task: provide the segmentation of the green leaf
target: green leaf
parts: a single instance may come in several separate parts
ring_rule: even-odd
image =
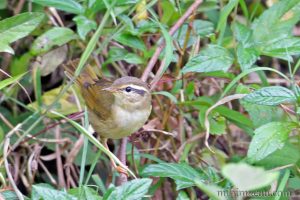
[[[153,92],[152,94],[157,95],[157,94],[165,96],[169,98],[173,103],[177,104],[177,102],[178,102],[176,97],[172,94],[166,91],[161,91],[157,92]]]
[[[291,56],[294,55],[299,55],[300,53],[300,38],[296,37],[288,37],[286,38],[280,39],[271,43],[271,44],[264,46],[266,47],[261,50],[262,51],[261,54],[273,57],[275,57],[291,61],[293,60]]]
[[[228,50],[220,46],[216,45],[209,45],[209,46],[201,51],[200,54],[193,58],[186,64],[182,70],[182,73],[193,72],[207,72],[218,71],[222,71],[226,72],[229,69],[233,62],[233,58]]]
[[[93,189],[94,188],[88,187],[84,185],[84,186],[77,188],[73,188],[68,191],[69,194],[74,196],[78,198],[78,199],[95,200],[102,200],[102,197],[99,196],[98,192]]]
[[[161,8],[163,12],[161,18],[161,23],[169,25],[174,23],[180,16],[179,10],[177,8],[174,2],[168,1],[162,1],[161,4]]]
[[[32,0],[32,2],[39,4],[43,6],[53,7],[58,9],[59,10],[65,11],[71,13],[77,14],[81,14],[84,13],[84,9],[80,4],[73,0]]]
[[[33,56],[28,52],[27,52],[20,56],[21,57],[14,56],[11,64],[10,65],[10,72],[11,76],[15,76],[27,72],[30,66],[30,62]]]
[[[7,0],[0,0],[0,9],[5,9],[7,6]]]
[[[299,19],[300,14],[299,11],[299,7],[297,8],[299,4],[299,0],[287,0],[283,1],[279,1],[266,11],[252,24],[253,36],[256,43],[261,44],[264,48],[268,44],[272,44],[274,40],[282,39],[289,35],[291,35],[291,31],[293,27]]]
[[[137,64],[141,64],[143,63],[143,59],[139,56],[136,54],[128,52],[126,49],[115,47],[111,47],[108,54],[108,59],[102,64],[105,65],[106,65],[112,62],[123,60],[124,60],[128,63]]]
[[[237,47],[237,53],[238,63],[240,64],[241,68],[243,71],[250,68],[254,63],[255,63],[259,56],[259,52],[254,45],[255,43],[253,42],[252,35],[252,30],[247,27],[244,25],[237,22],[233,24],[232,28],[234,32],[236,38],[239,43]]]
[[[86,35],[92,30],[95,30],[97,27],[97,25],[95,21],[93,20],[91,20],[86,17],[82,15],[80,15],[73,18],[73,21],[75,21],[77,28],[77,32],[80,38],[84,40],[85,40]]]
[[[222,172],[223,176],[232,182],[235,187],[239,189],[237,190],[244,191],[249,191],[259,189],[269,185],[275,181],[276,181],[279,176],[279,172],[268,172],[263,169],[263,168],[251,166],[245,163],[234,163],[236,164],[231,163],[233,164],[229,164],[225,165],[222,169]]]
[[[243,45],[248,47],[247,44],[250,44],[251,46],[252,40],[252,30],[246,26],[240,23],[236,22],[232,25],[232,27],[233,31],[238,42],[242,43]]]
[[[23,77],[26,73],[22,73],[24,74],[16,75],[18,76],[8,78],[4,80],[0,81],[0,90],[4,88],[13,83],[14,83]]]
[[[77,198],[76,197],[69,194],[64,191],[60,191],[55,189],[51,186],[47,184],[38,184],[32,186],[32,190],[31,199],[34,200],[41,200],[39,199],[48,200],[77,200]]]
[[[113,188],[113,190],[108,190],[108,195],[105,194],[103,198],[103,200],[137,200],[142,199],[145,194],[147,194],[149,188],[152,182],[152,180],[147,178],[143,178],[141,179],[137,179],[127,182],[120,186]]]
[[[7,190],[3,190],[5,191],[0,192],[1,196],[3,196],[5,200],[18,200],[19,199],[17,195],[14,191]]]
[[[37,55],[42,54],[50,50],[52,47],[57,46],[61,46],[67,43],[72,40],[77,38],[76,34],[70,29],[69,28],[59,27],[54,27],[38,37],[33,43],[31,47],[30,51],[33,55]]]
[[[115,36],[114,39],[124,45],[131,47],[135,49],[140,49],[138,50],[146,51],[146,47],[144,43],[140,38],[129,33],[122,33]]]
[[[3,41],[0,41],[0,52],[4,52],[12,54],[14,54],[14,50],[6,43],[4,42],[3,44]]]
[[[256,165],[263,166],[268,169],[272,169],[278,167],[294,164],[295,164],[299,161],[300,157],[300,153],[296,146],[290,143],[291,142],[286,142],[283,148],[281,149],[276,150],[276,151],[265,158],[255,163]]]
[[[271,122],[260,127],[254,131],[255,134],[252,139],[248,150],[247,157],[252,161],[258,161],[263,159],[272,153],[279,149],[283,148],[284,145],[287,140],[290,133],[295,127],[295,124],[291,122]]]
[[[210,133],[213,135],[221,135],[225,133],[226,129],[226,119],[215,110],[213,110],[208,117],[208,118],[210,125]],[[205,118],[206,112],[209,107],[205,106],[201,106],[200,110],[199,111],[199,121],[202,127],[204,128],[205,126]]]
[[[250,68],[255,63],[259,56],[259,53],[254,47],[246,48],[242,45],[244,44],[238,44],[237,49],[237,54],[238,62],[240,65],[242,70],[244,71]]]
[[[13,49],[9,47],[9,44],[13,42],[30,34],[40,23],[43,19],[45,14],[41,13],[21,13],[23,14],[16,15],[14,16],[0,21],[0,52],[4,52],[13,53]]]
[[[225,191],[220,187],[216,185],[212,184],[206,184],[198,180],[196,180],[196,186],[206,194],[211,198],[209,199],[216,200],[226,200],[226,195],[222,195],[227,191]]]
[[[227,119],[233,122],[238,122],[240,124],[244,125],[248,127],[253,128],[253,124],[250,119],[245,116],[245,115],[240,113],[240,112],[230,109],[225,106],[220,106],[215,109],[215,110]]]
[[[192,46],[196,41],[198,36],[204,37],[210,34],[214,31],[214,27],[213,23],[208,21],[202,20],[194,20],[192,26],[193,27],[192,34],[190,34],[187,46],[188,47]],[[172,36],[175,41],[179,41],[178,42],[181,48],[182,46],[183,48],[186,37],[189,24],[188,26],[187,22],[186,24],[183,24],[181,28],[175,32],[173,36]]]
[[[156,17],[156,21],[155,21],[158,25],[159,26],[165,41],[164,56],[164,62],[163,70],[160,72],[159,77],[161,77],[165,72],[169,66],[172,61],[174,56],[173,55],[173,41],[171,36],[164,26],[160,22]],[[151,15],[155,16],[154,14]]]
[[[217,32],[221,30],[225,29],[227,21],[227,19],[229,15],[235,6],[238,4],[239,0],[231,0],[226,4],[227,5],[223,7],[225,8],[222,8],[219,20],[219,22],[217,26]]]
[[[277,121],[286,121],[287,117],[284,111],[280,108],[275,106],[271,106],[261,105],[245,102],[246,101],[241,100],[241,103],[248,113],[252,121],[255,128],[259,127],[270,122]]]
[[[279,86],[271,86],[269,87],[265,87],[261,89],[255,91],[249,94],[243,98],[244,101],[261,105],[278,105],[282,103],[292,103],[296,101],[296,98],[293,92],[290,90],[286,88]]]
[[[190,187],[195,185],[195,179],[203,180],[203,177],[194,169],[188,165],[187,164],[167,163],[162,163],[158,164],[152,164],[147,166],[142,172],[142,176],[149,176],[164,177],[168,177],[174,179],[176,184],[176,189],[179,190],[185,188]]]
[[[182,190],[178,193],[178,195],[176,199],[177,200],[190,200],[190,199],[186,192]]]

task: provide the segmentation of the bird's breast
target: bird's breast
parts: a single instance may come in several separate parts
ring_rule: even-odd
[[[127,136],[135,132],[144,125],[144,124],[147,120],[151,112],[151,106],[149,106],[149,108],[138,109],[131,111],[130,111],[118,106],[113,106],[112,111],[113,111],[112,115],[114,120],[116,123],[117,130],[118,128],[118,133],[114,133],[119,136],[121,137],[119,138]]]
[[[151,105],[146,108],[129,111],[121,107],[117,106],[112,106],[111,114],[108,118],[104,119],[99,118],[97,114],[93,111],[89,109],[89,119],[94,129],[101,137],[115,139],[119,139],[130,135],[135,132],[144,125],[148,118],[151,112]]]

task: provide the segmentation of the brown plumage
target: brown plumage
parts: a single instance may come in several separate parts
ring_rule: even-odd
[[[80,88],[82,96],[88,108],[89,116],[89,120],[96,132],[101,136],[107,138],[118,139],[129,135],[138,130],[143,125],[150,115],[151,109],[151,95],[148,87],[146,83],[135,77],[128,76],[117,79],[114,82],[103,79],[104,78],[99,79],[91,66],[85,66],[85,67],[81,74],[77,77],[76,82]],[[68,76],[73,76],[76,68],[78,64],[78,60],[67,63],[64,67],[67,72]]]

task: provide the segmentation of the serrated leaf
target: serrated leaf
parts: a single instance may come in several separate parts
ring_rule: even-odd
[[[254,131],[254,135],[252,139],[248,150],[247,157],[252,161],[258,161],[263,159],[269,155],[277,150],[282,148],[287,140],[290,133],[295,127],[295,124],[291,122],[271,122],[260,127]]]
[[[234,32],[236,39],[245,46],[247,46],[248,43],[251,43],[252,37],[252,30],[246,26],[237,22],[233,24],[232,28]]]
[[[31,199],[34,200],[41,200],[39,199],[48,200],[77,200],[77,198],[76,197],[69,194],[64,191],[60,191],[55,189],[49,185],[47,184],[38,184],[32,186],[32,192]]]
[[[229,164],[225,165],[222,169],[222,172],[223,176],[230,180],[236,188],[241,191],[249,191],[259,189],[266,186],[270,185],[272,182],[276,181],[280,173],[276,172],[268,172],[263,169],[264,168],[258,167],[254,167],[249,165],[245,163],[238,163],[234,164],[232,163],[233,164]]]
[[[270,106],[274,105],[278,105],[284,103],[292,103],[296,101],[296,98],[293,92],[290,90],[286,88],[279,86],[272,86],[268,87],[265,87],[261,89],[255,91],[249,94],[243,98],[244,101],[261,105],[270,105]]]
[[[278,58],[290,61],[292,61],[292,55],[300,55],[300,47],[299,38],[292,36],[292,30],[295,24],[299,22],[300,14],[300,4],[298,0],[286,0],[284,1],[279,1],[270,8],[262,13],[260,17],[254,21],[250,29],[242,24],[236,23],[234,24],[233,29],[236,38],[239,42],[237,49],[237,53],[238,61],[243,70],[249,68],[257,59],[259,55],[264,55]]]
[[[203,177],[194,169],[188,165],[187,164],[167,163],[162,163],[158,164],[153,164],[146,167],[142,172],[142,176],[149,176],[164,177],[168,177],[174,179],[176,184],[176,189],[179,190],[185,188],[190,187],[195,185],[195,179],[203,180]]]
[[[61,46],[67,43],[72,40],[77,38],[76,34],[70,29],[69,28],[59,27],[54,27],[38,37],[33,43],[31,47],[30,52],[34,55],[42,54],[50,50],[52,47],[57,46]]]
[[[9,44],[13,42],[30,34],[40,23],[43,19],[45,14],[41,13],[21,13],[23,14],[16,15],[14,16],[0,21],[0,51],[4,52],[13,53],[13,49],[9,47]]]
[[[3,196],[5,200],[18,200],[19,199],[17,195],[14,191],[7,190],[3,190],[5,191],[0,192],[1,196]]]
[[[259,57],[259,52],[254,48],[256,47],[245,48],[242,43],[237,46],[237,54],[238,62],[240,65],[242,70],[244,71],[250,68],[256,61]]]
[[[296,164],[299,161],[300,157],[300,153],[296,146],[288,142],[287,142],[282,149],[277,150],[273,153],[268,156],[262,160],[259,161],[255,163],[256,165],[263,166],[267,169],[272,169],[278,167],[292,164]]]
[[[287,117],[284,111],[280,108],[275,106],[271,106],[261,105],[251,103],[243,101],[240,102],[249,114],[255,128],[259,127],[270,122],[277,121],[285,121]]]
[[[272,44],[267,45],[261,50],[261,54],[273,57],[275,57],[283,59],[290,61],[292,61],[292,55],[299,55],[300,53],[300,38],[296,37],[288,37],[286,38],[280,39],[271,43]]]
[[[43,6],[47,6],[56,8],[63,11],[70,12],[68,13],[80,14],[84,13],[84,8],[77,2],[73,0],[32,0],[32,2],[39,4]]]
[[[220,46],[216,45],[209,45],[209,46],[201,51],[198,55],[194,57],[186,64],[182,70],[182,73],[193,72],[207,72],[218,71],[222,71],[226,72],[229,69],[233,62],[233,58],[228,50]]]
[[[111,190],[106,191],[110,194],[108,195],[104,195],[103,200],[137,200],[142,199],[145,194],[147,194],[149,188],[152,182],[152,180],[147,178],[143,178],[141,179],[137,179],[127,182],[120,186],[113,188],[111,192]]]
[[[281,38],[285,38],[287,35],[291,35],[291,31],[294,25],[299,19],[300,14],[296,4],[299,4],[299,0],[286,0],[284,1],[280,1],[267,10],[252,24],[253,34],[254,40],[258,43],[262,43],[262,46],[265,46],[266,43],[271,44],[275,40],[277,40]],[[286,14],[289,12],[288,16]],[[293,8],[296,8],[294,11]]]

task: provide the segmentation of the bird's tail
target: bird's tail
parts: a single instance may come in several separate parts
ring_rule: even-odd
[[[86,87],[95,83],[99,79],[94,71],[90,65],[86,65],[83,70],[80,74],[75,80],[76,83],[81,87]],[[67,63],[68,64],[63,65],[64,68],[66,72],[66,74],[71,80],[74,76],[74,74],[79,63],[79,59],[75,59],[77,60],[72,60]]]

